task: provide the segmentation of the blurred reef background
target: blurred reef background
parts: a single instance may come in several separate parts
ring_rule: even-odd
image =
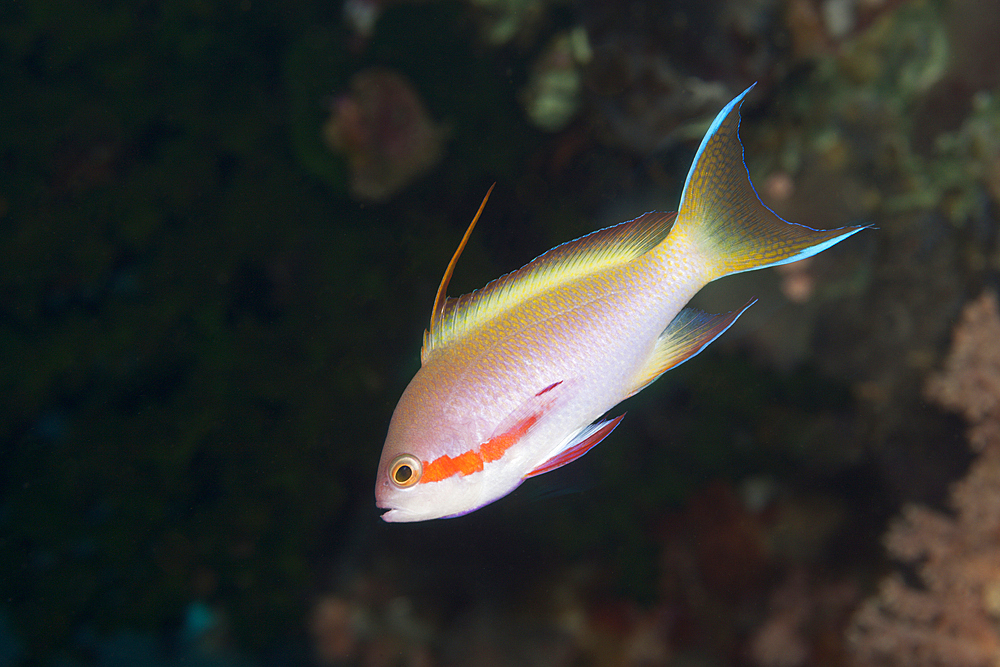
[[[801,667],[1000,664],[1000,283],[1000,3],[995,0],[335,0],[331,2],[15,0],[0,4],[0,495],[0,667],[212,665]],[[578,463],[529,482],[505,499],[463,518],[412,525],[383,525],[372,498],[375,469],[392,408],[419,363],[420,339],[442,271],[488,187],[498,185],[452,281],[452,295],[472,290],[562,242],[654,209],[673,210],[698,142],[719,108],[755,81],[742,111],[747,163],[763,201],[786,218],[820,228],[867,222],[876,226],[810,261],[721,281],[694,302],[715,313],[761,298],[717,344],[623,406],[630,415],[612,437]]]

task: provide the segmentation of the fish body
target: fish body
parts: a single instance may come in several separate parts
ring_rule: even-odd
[[[712,316],[684,306],[706,283],[728,274],[792,262],[815,254],[865,228],[860,226],[821,231],[783,221],[760,202],[749,180],[738,135],[739,107],[749,88],[718,114],[697,152],[676,213],[652,212],[559,246],[471,294],[453,299],[444,296],[449,278],[472,225],[445,274],[424,340],[421,368],[405,390],[391,420],[376,479],[376,501],[386,521],[417,521],[465,514],[508,494],[526,478],[552,470],[583,455],[613,430],[623,417],[599,421],[614,406],[647,386],[666,371],[694,356],[732,325],[749,304],[734,312]]]

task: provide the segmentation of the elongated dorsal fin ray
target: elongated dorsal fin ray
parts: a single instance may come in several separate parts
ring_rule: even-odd
[[[434,330],[436,321],[442,315],[447,299],[447,288],[458,260],[461,255],[482,212],[495,186],[495,182],[488,190],[480,206],[467,229],[446,269],[436,294],[430,318],[430,330]]]
[[[728,313],[714,315],[690,308],[683,309],[671,322],[658,338],[653,351],[642,368],[636,376],[629,396],[636,394],[663,374],[695,356],[725,332],[757,299],[752,299],[742,309]]]
[[[750,180],[744,157],[744,150],[738,135],[740,123],[740,107],[751,86],[731,102],[718,114],[701,143],[687,177],[678,210],[677,228],[692,235],[696,243],[715,263],[715,277],[797,261],[818,253],[860,231],[864,226],[845,227],[832,230],[817,230],[783,220],[761,202]]]
[[[432,321],[432,326],[425,334],[421,358],[424,363],[431,353],[491,318],[547,290],[587,276],[599,270],[622,264],[641,256],[660,243],[669,234],[676,213],[650,212],[630,221],[600,230],[556,247],[535,259],[524,267],[492,281],[482,288],[458,298],[447,298],[441,307],[440,315]]]

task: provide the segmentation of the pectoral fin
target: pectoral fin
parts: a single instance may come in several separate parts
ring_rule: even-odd
[[[753,299],[740,310],[728,313],[714,315],[688,308],[682,310],[659,336],[653,351],[645,365],[637,375],[630,396],[637,393],[654,381],[662,374],[696,355],[728,329],[757,299]]]
[[[581,457],[611,433],[624,418],[624,414],[616,418],[591,424],[582,430],[554,455],[528,473],[523,477],[530,478],[557,469]]]

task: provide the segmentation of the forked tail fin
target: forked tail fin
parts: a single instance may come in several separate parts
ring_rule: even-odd
[[[750,180],[744,157],[744,150],[738,135],[740,120],[739,107],[752,85],[727,105],[716,117],[699,147],[688,175],[682,195],[674,228],[676,232],[686,235],[715,263],[712,274],[716,278],[733,273],[769,267],[797,261],[819,253],[865,228],[865,226],[853,226],[830,230],[817,230],[783,220],[761,202]]]

